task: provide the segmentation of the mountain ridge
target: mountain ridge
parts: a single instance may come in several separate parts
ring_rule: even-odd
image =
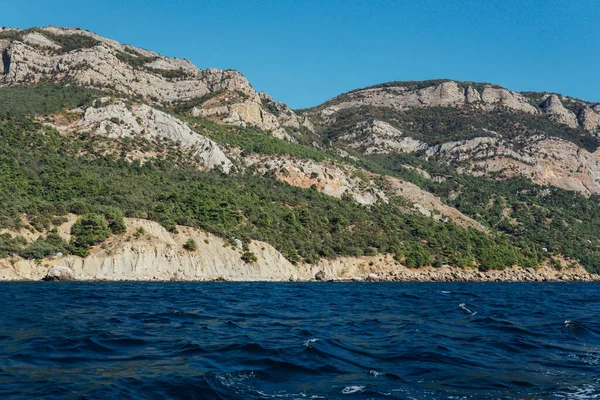
[[[285,272],[304,268],[303,280],[315,272],[314,265],[337,265],[330,273],[348,277],[343,265],[355,265],[361,257],[374,257],[355,271],[368,275],[401,265],[412,268],[427,267],[477,268],[483,271],[515,267],[584,268],[592,272],[600,272],[600,165],[598,105],[547,93],[517,93],[496,85],[443,80],[381,84],[345,93],[314,108],[295,112],[266,93],[256,91],[242,74],[234,70],[198,69],[186,60],[170,58],[77,29],[48,27],[23,30],[0,30],[0,50],[4,63],[0,97],[0,167],[8,173],[0,175],[0,228],[7,229],[0,237],[0,254],[10,258],[44,260],[66,252],[72,260],[85,259],[112,238],[120,241],[118,249],[127,249],[126,222],[145,218],[159,223],[172,234],[194,228],[214,235],[238,249],[226,256],[239,256],[247,276],[246,267],[270,269],[252,243],[265,242],[290,263]],[[60,222],[69,213],[79,215],[70,236],[58,233]],[[99,224],[100,237],[87,236],[80,231],[85,224]],[[174,243],[189,252],[196,246],[180,238]],[[39,236],[22,236],[23,228]]]

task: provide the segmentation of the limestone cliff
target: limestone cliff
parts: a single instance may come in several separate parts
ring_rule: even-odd
[[[141,137],[147,139],[153,139],[163,145],[172,145],[191,152],[190,157],[200,168],[209,169],[218,168],[224,172],[228,173],[233,165],[216,143],[209,139],[191,130],[186,123],[170,115],[144,104],[128,103],[121,99],[105,98],[96,101],[95,105],[82,110],[70,110],[70,119],[57,119],[51,125],[63,133],[84,131],[113,138],[132,138]],[[147,154],[139,153],[139,157],[147,156]]]
[[[389,155],[408,153],[427,161],[435,161],[458,167],[459,172],[500,178],[523,176],[539,184],[556,186],[564,189],[575,190],[587,195],[600,193],[600,155],[598,151],[600,127],[600,105],[556,94],[528,92],[518,93],[490,84],[447,81],[392,82],[349,92],[305,112],[315,123],[319,130],[337,145],[348,150],[355,150],[365,155]]]
[[[0,30],[0,50],[3,62],[2,85],[69,82],[88,87],[114,91],[165,105],[181,103],[190,104],[190,111],[195,115],[210,116],[220,123],[238,125],[250,125],[272,132],[279,137],[287,137],[282,125],[292,123],[299,118],[289,109],[282,121],[265,109],[258,94],[243,75],[237,71],[212,68],[201,70],[185,59],[169,58],[153,52],[114,41],[84,30],[53,27],[49,27],[24,30]]]
[[[436,84],[428,85],[421,88],[415,88],[411,85],[401,83],[378,86],[354,91],[338,96],[317,109],[323,117],[329,117],[343,109],[365,106],[384,107],[399,110],[414,108],[445,107],[455,107],[474,106],[486,109],[492,109],[504,107],[533,114],[539,113],[538,109],[534,106],[521,94],[490,85],[485,85],[481,90],[469,85],[461,88],[455,81],[449,81]]]

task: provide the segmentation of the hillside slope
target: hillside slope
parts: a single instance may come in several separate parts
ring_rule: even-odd
[[[152,279],[287,279],[291,276],[307,279],[322,270],[333,277],[399,273],[404,268],[453,268],[486,271],[513,268],[580,268],[600,273],[600,205],[596,175],[597,126],[594,120],[599,105],[548,94],[516,93],[491,85],[442,81],[385,84],[344,94],[314,109],[295,112],[263,93],[256,93],[242,75],[234,71],[200,70],[183,60],[171,59],[80,30],[49,27],[0,31],[4,69],[0,91],[0,221],[0,257],[12,277],[38,277],[45,264],[67,259],[80,277],[99,279]],[[144,241],[124,240],[123,234],[145,237],[140,227],[157,232],[161,224],[160,243],[144,249],[144,259],[130,252]],[[66,217],[77,220],[71,232],[61,232]],[[207,247],[198,229],[211,236]],[[125,259],[141,260],[134,269]],[[235,247],[221,252],[218,246]]]

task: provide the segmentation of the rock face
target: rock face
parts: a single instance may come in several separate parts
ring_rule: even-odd
[[[566,125],[572,128],[577,128],[579,124],[577,118],[574,113],[565,108],[559,98],[556,94],[552,94],[547,97],[542,104],[542,108],[546,111],[544,112],[551,114],[557,121]]]
[[[322,117],[328,117],[344,109],[366,106],[391,108],[397,110],[404,110],[414,108],[447,107],[458,107],[473,106],[489,110],[500,108],[506,108],[538,115],[539,110],[520,94],[506,89],[485,85],[481,92],[471,85],[460,87],[455,81],[448,81],[421,88],[414,88],[409,84],[398,83],[397,85],[391,84],[381,87],[375,87],[357,90],[337,97],[324,105],[318,108]]]
[[[386,154],[402,152],[414,152],[426,149],[428,145],[410,137],[405,136],[400,130],[383,121],[377,120],[359,122],[351,131],[349,131],[336,139],[348,143],[349,147],[359,150],[363,153],[368,155],[373,154]]]
[[[46,281],[74,281],[75,277],[73,271],[69,268],[61,266],[54,266],[49,268],[43,280]]]
[[[600,114],[596,112],[591,108],[586,106],[581,111],[578,117],[579,122],[583,128],[589,131],[598,133],[600,129]]]
[[[313,188],[328,195],[339,198],[345,195],[351,196],[356,201],[361,204],[370,205],[379,201],[388,202],[387,196],[368,176],[360,174],[356,168],[345,164],[335,165],[329,162],[319,162],[309,159],[299,160],[284,156],[278,157],[253,155],[245,157],[244,161],[247,165],[256,167],[257,173],[263,175],[270,173],[278,180],[285,182],[293,186],[304,188]]]
[[[185,101],[195,101],[194,115],[210,116],[220,123],[239,125],[251,125],[274,133],[277,137],[285,137],[285,131],[277,117],[264,109],[259,95],[243,75],[236,71],[210,68],[202,71],[186,59],[168,58],[150,51],[119,43],[84,30],[51,27],[40,29],[12,30],[9,38],[4,40],[0,34],[0,51],[3,61],[2,83],[6,85],[29,84],[40,82],[72,82],[82,86],[115,91],[165,105]],[[284,123],[299,118],[288,108]],[[210,99],[217,94],[218,100]],[[202,99],[213,100],[208,102]]]
[[[206,169],[218,168],[227,173],[229,172],[233,165],[216,143],[209,139],[191,130],[185,123],[170,115],[143,104],[130,104],[120,100],[108,99],[106,104],[102,103],[84,110],[80,119],[74,122],[60,126],[55,126],[62,131],[89,131],[93,133],[113,138],[136,137],[143,137],[147,139],[156,139],[169,142],[191,151],[194,161]]]

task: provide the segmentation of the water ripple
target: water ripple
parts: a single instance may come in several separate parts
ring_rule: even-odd
[[[133,399],[179,398],[220,399],[383,399],[600,398],[600,322],[597,318],[600,297],[595,284],[419,283],[332,284],[262,283],[2,283],[0,317],[0,398]]]

